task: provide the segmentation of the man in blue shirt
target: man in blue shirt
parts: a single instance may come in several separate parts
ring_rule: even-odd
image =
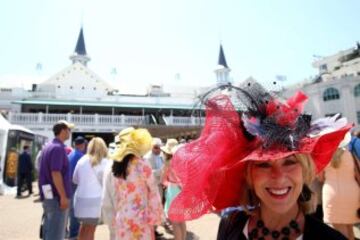
[[[86,141],[83,137],[79,136],[74,140],[75,149],[68,155],[69,160],[71,177],[72,179],[76,165],[79,160],[84,154],[84,153],[86,146]],[[74,198],[74,194],[76,190],[77,184],[76,186],[73,182],[72,185],[72,195],[70,207],[69,218],[69,237],[68,235],[69,240],[73,239],[77,239],[77,238],[79,231],[80,224],[74,215],[74,206],[73,202]]]
[[[348,146],[350,152],[354,154],[358,159],[359,161],[360,157],[360,137],[359,139],[360,132],[356,132],[356,131],[352,133],[352,135],[351,140]]]

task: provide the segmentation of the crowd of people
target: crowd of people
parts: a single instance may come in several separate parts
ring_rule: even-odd
[[[69,138],[74,125],[64,121],[57,122],[53,127],[55,138],[43,148],[39,157],[39,187],[43,210],[43,221],[42,234],[44,239],[93,239],[97,225],[104,223],[109,227],[109,239],[149,240],[161,237],[161,233],[156,230],[160,224],[171,230],[176,240],[186,240],[186,221],[198,218],[203,214],[215,212],[221,216],[217,239],[294,239],[298,240],[319,239],[355,239],[353,229],[360,221],[360,135],[350,136],[352,125],[338,116],[311,121],[310,115],[302,113],[306,97],[301,91],[285,101],[254,84],[250,84],[243,90],[251,101],[244,101],[247,110],[239,114],[228,95],[218,94],[206,100],[206,121],[200,137],[190,143],[180,143],[175,139],[167,139],[164,145],[160,138],[153,138],[145,128],[125,128],[115,138],[115,146],[110,153],[103,139],[95,137],[88,142],[82,137],[75,138],[71,152],[63,143]],[[31,164],[24,146],[24,152],[20,157],[20,165]],[[28,173],[20,169],[19,184],[28,178]]]
[[[167,219],[166,214],[173,198],[179,193],[181,186],[175,174],[170,167],[171,157],[180,145],[176,139],[168,139],[165,145],[161,139],[152,137],[146,129],[125,128],[116,136],[115,149],[110,153],[103,139],[98,137],[92,138],[89,142],[84,138],[80,136],[73,140],[73,148],[70,152],[63,142],[69,139],[73,124],[62,120],[53,125],[54,139],[44,146],[39,157],[39,183],[40,197],[43,207],[42,238],[54,240],[59,239],[74,239],[85,240],[94,239],[96,226],[103,223],[108,225],[110,240],[124,239],[154,239],[163,235],[155,229],[158,225],[166,225],[173,233],[176,240],[186,240],[186,227],[185,222],[174,222]]]

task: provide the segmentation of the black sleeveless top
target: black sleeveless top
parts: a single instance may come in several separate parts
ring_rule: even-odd
[[[245,212],[241,211],[234,211],[234,212],[225,217],[223,217],[220,223],[217,238],[217,240],[247,240],[243,233],[244,227],[249,217]],[[305,224],[303,236],[303,240],[320,240],[324,239],[329,240],[346,240],[347,238],[337,231],[324,223],[320,221],[309,215],[305,215]]]

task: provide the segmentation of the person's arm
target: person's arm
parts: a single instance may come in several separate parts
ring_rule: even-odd
[[[322,171],[318,174],[317,174],[316,178],[322,183],[324,183],[325,179],[325,170]]]
[[[112,179],[113,178],[111,168],[107,168],[105,171],[103,178],[103,187],[101,207],[102,211],[102,219],[106,225],[107,224],[110,228],[112,223],[112,222],[115,212],[115,206],[113,197],[115,194],[114,192],[115,190]]]
[[[163,220],[164,222],[165,218],[165,217],[162,206],[159,191],[157,186],[155,183],[154,178],[152,174],[151,167],[145,163],[144,163],[142,172],[146,182],[148,191],[148,213],[149,213],[147,217],[148,218],[148,222],[147,223],[151,225],[160,225]]]
[[[67,209],[69,206],[69,201],[66,195],[64,185],[63,178],[60,171],[52,171],[51,174],[55,187],[60,196],[60,208],[63,210]]]
[[[77,185],[79,184],[79,175],[78,177],[79,173],[79,165],[81,164],[76,164],[73,174],[72,178],[72,182]]]
[[[40,150],[37,155],[35,161],[35,168],[38,173],[39,173],[40,167],[41,154],[42,150]]]

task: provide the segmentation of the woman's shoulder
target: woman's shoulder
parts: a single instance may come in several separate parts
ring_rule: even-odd
[[[337,231],[326,224],[313,217],[309,215],[305,215],[305,219],[304,240],[309,239],[317,239],[338,240],[346,240],[347,238]]]
[[[89,160],[89,156],[86,154],[82,156],[79,160],[76,165],[77,167],[79,164],[79,167],[82,166],[90,164]]]
[[[248,213],[244,211],[240,210],[233,210],[229,212],[228,212],[222,216],[219,227],[217,239],[219,240],[228,239],[242,239],[243,235],[242,233],[245,225],[249,217]]]

